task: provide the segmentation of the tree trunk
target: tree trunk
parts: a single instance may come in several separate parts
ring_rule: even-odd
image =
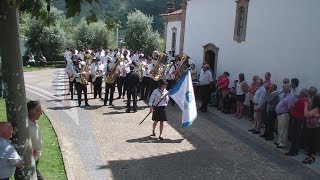
[[[6,102],[8,119],[12,124],[14,128],[14,132],[13,142],[20,156],[22,157],[25,164],[24,168],[16,170],[15,179],[36,179],[35,163],[32,154],[31,142],[29,133],[27,116],[26,97],[22,65],[23,65],[22,60],[20,46],[19,23],[19,10],[18,6],[9,6],[6,2],[8,1],[0,1],[0,46],[3,65],[3,71],[4,87],[6,95]]]

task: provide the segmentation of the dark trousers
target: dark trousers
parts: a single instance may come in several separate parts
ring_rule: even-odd
[[[176,80],[168,80],[168,89],[172,89],[176,82]],[[171,105],[174,105],[174,101],[170,96],[169,100],[171,103]]]
[[[115,89],[115,83],[110,84],[106,83],[105,86],[105,92],[104,105],[106,105],[108,100],[109,100],[109,105],[111,105],[113,101],[113,97]],[[109,96],[109,91],[110,93],[110,99]]]
[[[150,77],[143,77],[140,88],[141,92],[141,99],[147,99],[149,91],[150,83]]]
[[[267,120],[265,126],[265,133],[264,131],[265,138],[272,139],[274,138],[273,131],[274,133],[275,122],[277,115],[275,110],[272,110],[267,113]]]
[[[36,161],[36,167],[37,179],[40,180],[44,180],[44,178],[40,171],[38,169],[38,165],[39,161],[40,160]]]
[[[73,99],[74,91],[75,81],[74,79],[71,83],[69,80],[69,90],[71,95],[71,99]]]
[[[249,117],[252,118],[253,118],[254,112],[254,104],[252,100],[250,100],[249,114]]]
[[[127,110],[129,110],[130,112],[131,108],[130,106],[131,102],[131,98],[132,96],[133,105],[133,109],[134,111],[137,110],[137,90],[132,90],[128,89],[127,94]]]
[[[123,96],[124,98],[126,90],[127,87],[125,82],[126,78],[126,77],[119,76],[118,79],[117,83],[117,87],[119,95],[119,97]]]
[[[318,152],[320,152],[320,127],[316,128],[304,128],[302,137],[303,136],[302,140],[304,141],[303,143],[309,147],[308,154],[309,156],[314,155]]]
[[[84,93],[84,97],[86,105],[88,103],[87,94],[87,86],[80,83],[81,82],[76,82],[75,85],[77,93],[78,99],[78,104],[81,105],[81,98],[82,92]]]
[[[292,153],[298,153],[299,148],[301,140],[301,136],[303,129],[305,125],[304,121],[295,118],[291,118],[291,124],[290,129],[291,135],[291,144],[292,142],[289,152]]]
[[[95,81],[93,82],[94,88],[94,98],[98,97],[97,96],[98,94],[99,98],[101,98],[102,84],[102,77],[97,77]]]
[[[207,106],[209,101],[210,93],[210,84],[206,85],[204,85],[200,86],[200,92],[202,104],[200,108],[206,110],[207,110]]]

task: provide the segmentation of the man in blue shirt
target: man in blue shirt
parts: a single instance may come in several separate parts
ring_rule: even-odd
[[[14,175],[17,166],[19,168],[23,166],[23,162],[16,150],[11,143],[10,139],[11,139],[13,132],[13,128],[11,124],[7,122],[0,122],[0,180],[9,180],[10,177]]]

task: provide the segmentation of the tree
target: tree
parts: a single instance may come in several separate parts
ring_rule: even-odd
[[[151,54],[154,50],[159,50],[161,42],[160,36],[158,32],[154,32],[152,29],[153,18],[144,14],[140,11],[138,10],[133,11],[135,12],[130,12],[127,17],[127,21],[126,40],[127,46],[133,49],[144,49],[144,50],[147,54]]]
[[[100,21],[88,24],[82,19],[75,29],[75,35],[74,33],[75,39],[75,44],[77,48],[84,48],[88,47],[94,49],[98,49],[101,47],[114,47],[115,45],[114,37],[114,33],[106,28],[106,24]]]
[[[6,95],[6,102],[8,119],[14,126],[15,130],[13,142],[18,151],[19,154],[23,157],[25,164],[24,168],[16,170],[15,179],[36,179],[35,166],[34,160],[32,156],[32,149],[30,141],[30,137],[28,127],[27,115],[26,98],[25,88],[23,76],[21,51],[20,48],[19,15],[20,12],[29,12],[37,18],[46,16],[43,0],[0,0],[0,54],[3,61],[3,76]],[[81,1],[69,0],[65,0],[67,4],[67,17],[72,17],[81,12],[81,3],[85,2],[91,4],[95,1],[98,2],[98,0],[87,0]]]

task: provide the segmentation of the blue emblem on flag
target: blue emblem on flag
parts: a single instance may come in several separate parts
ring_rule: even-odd
[[[187,102],[191,103],[193,99],[192,97],[192,93],[189,91],[187,91],[185,95],[186,97]]]

